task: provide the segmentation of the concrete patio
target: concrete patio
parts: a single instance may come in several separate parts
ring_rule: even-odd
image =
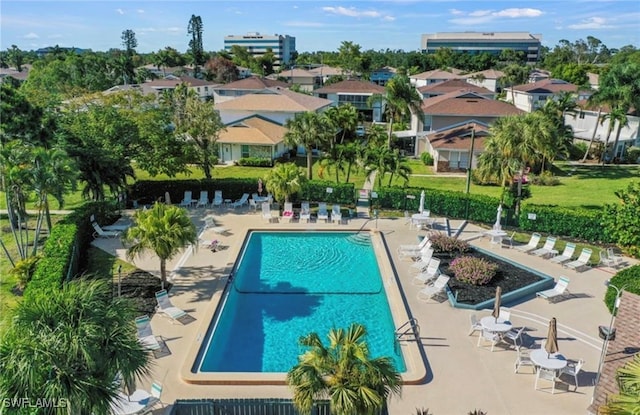
[[[360,218],[350,219],[347,224],[315,223],[268,223],[260,214],[246,208],[234,209],[190,209],[195,225],[201,228],[205,215],[214,214],[217,225],[227,228],[231,232],[218,235],[206,229],[200,237],[204,240],[216,239],[228,248],[215,252],[205,249],[188,249],[169,263],[167,268],[175,270],[172,278],[174,286],[170,293],[173,303],[193,316],[197,320],[187,325],[174,324],[162,315],[154,315],[151,323],[155,334],[165,340],[172,354],[155,360],[151,378],[142,380],[138,387],[148,389],[153,379],[164,385],[162,401],[169,405],[177,399],[210,398],[291,398],[291,392],[286,386],[190,385],[182,380],[180,374],[184,366],[194,363],[184,361],[193,342],[201,342],[207,329],[209,316],[224,287],[225,276],[230,272],[248,229],[341,229],[345,230],[376,229],[383,234],[410,314],[419,321],[424,363],[428,374],[423,385],[404,385],[401,398],[393,398],[389,404],[389,413],[414,415],[417,408],[429,408],[431,414],[465,414],[475,409],[480,409],[490,414],[583,414],[590,404],[603,341],[598,338],[598,325],[608,325],[610,316],[603,302],[606,281],[615,274],[615,270],[597,267],[581,272],[565,269],[546,260],[492,244],[479,234],[485,229],[467,223],[459,237],[485,249],[556,278],[566,276],[571,280],[569,290],[572,295],[554,304],[538,298],[530,298],[516,304],[502,304],[511,309],[511,320],[516,327],[524,326],[529,340],[538,342],[546,337],[548,320],[557,317],[560,352],[571,360],[582,358],[586,361],[577,391],[569,391],[561,383],[555,395],[534,390],[535,375],[524,369],[518,374],[514,374],[515,350],[497,345],[495,352],[476,347],[477,335],[468,336],[470,311],[451,307],[448,302],[420,302],[416,296],[419,287],[411,284],[410,261],[397,258],[396,246],[417,243],[417,236],[426,232],[410,229],[403,218],[371,220]],[[95,245],[125,260],[125,250],[117,239],[98,239]],[[135,260],[136,267],[158,274],[160,261],[149,255]],[[490,309],[476,312],[479,317],[490,314]],[[461,226],[459,221],[451,221],[451,228]]]

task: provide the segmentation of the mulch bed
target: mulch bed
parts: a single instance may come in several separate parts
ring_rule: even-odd
[[[155,293],[161,289],[161,280],[157,277],[143,270],[136,270],[127,275],[122,277],[121,284],[121,296],[132,299],[135,308],[140,315],[148,314],[151,317],[155,313],[157,304],[155,297]],[[114,292],[117,296],[117,281],[114,281]],[[171,287],[171,283],[167,283],[165,288],[169,291]]]
[[[472,304],[477,304],[495,298],[496,287],[501,286],[503,295],[510,292],[534,283],[540,281],[541,277],[525,269],[513,265],[498,258],[475,251],[472,251],[463,255],[482,258],[499,265],[498,271],[494,277],[487,285],[481,286],[476,286],[456,280],[449,268],[449,264],[456,257],[440,253],[435,253],[434,256],[441,260],[440,267],[441,271],[445,274],[451,276],[448,284],[454,295],[457,291],[457,300],[459,303]]]

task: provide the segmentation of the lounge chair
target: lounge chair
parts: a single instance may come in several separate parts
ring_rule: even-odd
[[[195,201],[192,198],[192,191],[185,191],[184,194],[184,196],[182,200],[179,205],[181,207],[191,207]]]
[[[96,238],[100,237],[101,238],[117,238],[120,234],[120,232],[116,231],[107,231],[102,229],[97,223],[98,222],[93,222],[92,225],[94,229],[93,237]]]
[[[231,207],[236,208],[241,207],[247,204],[248,204],[249,193],[245,193],[241,196],[242,197],[231,204]]]
[[[445,290],[450,277],[441,273],[436,280],[436,281],[420,290],[417,295],[418,300],[427,301]]]
[[[311,217],[309,202],[304,200],[301,204],[300,218],[301,222],[302,220],[306,220],[308,222],[310,221]]]
[[[331,217],[331,221],[333,222],[337,222],[339,225],[342,221],[342,218],[341,209],[340,205],[334,204],[332,207]]]
[[[434,250],[431,248],[427,248],[422,254],[419,260],[411,264],[410,268],[418,273],[424,271],[429,264],[433,255]]]
[[[432,242],[428,241],[427,242],[420,250],[414,251],[404,251],[400,252],[399,257],[401,259],[410,258],[414,260],[419,260],[423,253],[427,253],[427,249],[431,249],[431,243]]]
[[[294,217],[294,215],[293,206],[291,202],[285,202],[284,205],[282,217],[290,222]]]
[[[514,248],[523,252],[527,253],[536,249],[539,242],[542,236],[538,233],[533,233],[529,241],[526,245],[519,245]]]
[[[273,216],[271,212],[271,205],[267,202],[263,202],[262,205],[262,217],[268,221],[269,222],[271,222],[274,217]]]
[[[623,257],[620,255],[615,253],[612,248],[608,248],[608,249],[600,251],[600,262],[599,264],[607,267],[616,268],[621,265],[623,261]]]
[[[439,276],[440,272],[439,270],[440,260],[432,257],[426,269],[422,272],[418,274],[414,277],[413,282],[419,284],[425,284]]]
[[[551,302],[552,302],[568,293],[567,287],[570,281],[568,277],[560,277],[553,288],[548,290],[537,292],[535,296],[546,299]]]
[[[150,319],[148,315],[144,315],[136,318],[135,321],[137,332],[138,341],[148,350],[159,350],[161,347],[154,334],[150,325]]]
[[[203,189],[200,193],[200,196],[196,204],[196,208],[201,207],[205,207],[210,204],[209,203],[208,195],[208,191],[204,190]]]
[[[108,231],[123,232],[127,230],[130,226],[130,224],[122,224],[118,225],[114,224],[111,225],[101,226],[98,225],[94,214],[90,215],[90,220],[92,224],[95,223],[100,228],[104,231]]]
[[[136,413],[143,414],[148,414],[152,413],[152,409],[159,404],[163,407],[165,406],[161,399],[162,392],[163,388],[162,384],[157,382],[153,382],[151,386],[150,392],[150,396],[147,401],[144,408]]]
[[[592,249],[588,248],[583,248],[577,260],[566,263],[562,265],[566,268],[573,269],[577,271],[590,267],[589,263],[592,253]]]
[[[412,252],[419,252],[429,241],[429,235],[427,235],[423,237],[423,239],[417,244],[406,244],[400,245],[397,249],[398,254],[400,254],[407,251]]]
[[[317,216],[318,221],[321,220],[325,220],[325,222],[327,222],[329,218],[328,212],[327,209],[327,204],[324,202],[320,202],[318,211]]]
[[[214,197],[211,203],[211,207],[221,207],[224,201],[223,197],[222,192],[221,190],[215,190],[214,193]]]
[[[180,308],[176,307],[172,304],[170,299],[166,290],[162,290],[155,293],[155,295],[158,305],[158,311],[169,317],[173,320],[176,320],[188,314]]]
[[[558,252],[555,250],[556,238],[554,237],[548,237],[545,242],[542,248],[537,249],[529,252],[529,254],[536,256],[545,257],[550,256]]]
[[[563,253],[559,255],[552,257],[549,259],[551,262],[561,264],[567,261],[570,261],[575,251],[576,246],[575,243],[568,242],[565,246]]]
[[[210,229],[215,233],[220,234],[224,234],[228,233],[228,232],[227,228],[220,226],[217,225],[214,218],[211,216],[206,216],[204,219],[204,226],[203,230]]]

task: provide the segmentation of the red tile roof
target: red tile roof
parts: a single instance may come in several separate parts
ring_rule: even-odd
[[[345,93],[380,94],[384,94],[385,88],[383,87],[368,81],[354,80],[345,80],[314,90],[313,93]]]
[[[488,127],[483,124],[475,122],[469,122],[462,125],[458,125],[439,130],[431,133],[426,136],[432,147],[439,150],[445,149],[458,150],[469,150],[472,136],[471,132],[474,131],[474,152],[483,150],[486,137],[488,136]]]
[[[452,79],[442,82],[428,85],[418,88],[418,91],[424,95],[440,95],[455,91],[466,90],[471,92],[475,92],[481,95],[494,95],[495,93],[485,88],[474,85],[467,82],[463,79]]]
[[[590,413],[596,414],[600,406],[605,404],[608,396],[619,392],[616,376],[617,369],[624,365],[632,360],[634,355],[640,352],[640,296],[628,292],[624,292],[620,300],[620,304],[614,326],[616,330],[615,340],[610,340],[608,344],[598,384],[596,385],[593,402],[588,409]]]
[[[532,93],[546,93],[553,94],[565,91],[568,92],[574,92],[578,90],[578,86],[561,80],[555,79],[545,79],[537,82],[519,85],[513,87],[514,91],[518,91]]]
[[[464,115],[480,117],[497,117],[509,115],[515,115],[525,113],[523,111],[510,104],[500,101],[486,98],[475,93],[462,90],[434,97],[424,99],[421,107],[424,113],[428,115]]]

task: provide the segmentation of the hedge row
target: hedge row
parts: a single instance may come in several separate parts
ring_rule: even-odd
[[[226,179],[176,180],[169,180],[161,181],[145,180],[139,181],[128,188],[128,201],[136,201],[140,204],[150,204],[157,200],[164,200],[165,192],[168,192],[172,203],[179,203],[184,197],[184,191],[192,191],[192,198],[198,200],[202,190],[207,190],[209,200],[212,200],[215,190],[221,190],[225,199],[237,200],[245,193],[253,194],[257,192],[257,180],[245,178],[224,178]],[[352,183],[338,184],[332,182],[312,180],[306,183],[300,192],[292,196],[292,202],[298,202],[304,200],[308,200],[312,202],[324,201],[349,205],[353,205],[355,201],[355,187]],[[268,190],[268,183],[264,182],[263,192]],[[327,188],[333,189],[331,193],[327,193]]]
[[[527,204],[523,204],[521,210],[518,222],[519,228],[526,231],[544,232],[553,235],[567,236],[594,242],[609,243],[614,242],[611,237],[604,232],[601,224],[602,210],[599,211],[576,208],[570,208],[554,206],[544,206]],[[536,216],[532,220],[532,214]]]
[[[619,272],[610,279],[612,285],[625,292],[633,293],[639,295],[640,295],[640,265],[635,265]],[[614,305],[617,294],[616,290],[610,286],[606,292],[604,300],[606,305],[610,312],[613,312]]]

